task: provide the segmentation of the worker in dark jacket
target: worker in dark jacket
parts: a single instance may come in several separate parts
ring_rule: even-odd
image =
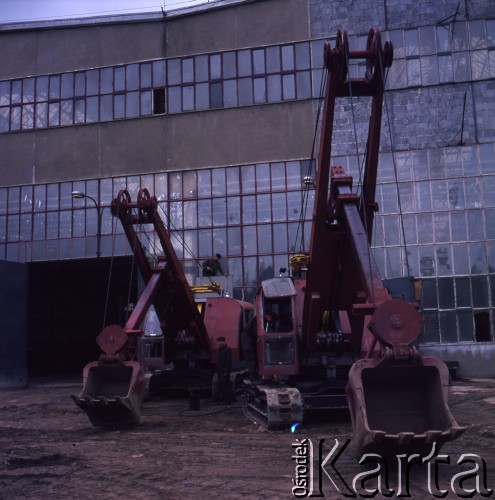
[[[217,253],[214,257],[206,260],[202,264],[203,276],[215,276],[218,274],[224,275],[224,272],[221,266],[220,261],[222,258],[221,254]]]
[[[249,378],[253,381],[257,379],[257,351],[256,353],[257,345],[257,319],[255,315],[241,333],[241,344],[243,352],[243,356],[248,368]]]
[[[218,352],[217,369],[218,384],[217,393],[214,398],[215,401],[223,402],[228,405],[233,401],[233,398],[231,386],[230,377],[232,358],[232,352],[226,343],[225,337],[217,337],[217,343],[219,348]]]

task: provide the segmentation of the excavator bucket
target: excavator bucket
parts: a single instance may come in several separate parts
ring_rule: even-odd
[[[466,429],[457,424],[448,407],[449,372],[446,366],[441,360],[431,357],[422,357],[418,355],[413,360],[402,362],[384,358],[380,359],[370,358],[359,360],[351,367],[347,389],[347,393],[354,433],[355,454],[358,459],[366,452],[378,453],[383,456],[405,452],[409,454],[418,453],[423,456],[430,452],[435,442],[438,449],[444,443],[460,436]]]
[[[71,396],[75,403],[86,412],[90,421],[93,426],[108,427],[118,427],[133,426],[139,424],[145,391],[145,378],[140,367],[139,363],[133,361],[121,362],[100,362],[96,361],[86,364],[83,373],[83,388],[80,394]]]

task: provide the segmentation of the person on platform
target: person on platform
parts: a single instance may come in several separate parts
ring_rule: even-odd
[[[224,272],[221,266],[220,261],[222,258],[221,254],[216,253],[214,257],[206,260],[202,264],[203,276],[215,276],[218,274],[224,275]]]

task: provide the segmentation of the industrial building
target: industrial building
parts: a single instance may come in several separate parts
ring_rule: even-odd
[[[222,265],[232,280],[234,297],[251,301],[260,281],[287,268],[289,255],[307,250],[310,231],[316,131],[320,109],[324,41],[334,41],[337,29],[347,28],[351,50],[365,49],[369,29],[377,26],[394,47],[394,62],[387,75],[377,196],[378,209],[372,246],[383,278],[414,276],[421,285],[420,307],[426,320],[420,350],[459,363],[460,376],[494,376],[495,256],[495,4],[489,0],[408,1],[396,0],[341,2],[330,0],[220,0],[194,7],[167,12],[0,25],[0,298],[0,309],[6,322],[0,340],[0,378],[3,384],[23,384],[27,376],[76,371],[98,354],[93,340],[104,324],[121,323],[140,286],[126,239],[108,205],[123,188],[134,198],[142,186],[158,198],[178,255],[191,282],[200,274],[200,262],[218,252],[223,255]],[[334,161],[352,174],[358,185],[368,116],[366,98],[344,98],[340,103],[334,135]],[[351,75],[359,75],[364,67],[350,64]],[[152,254],[155,242],[143,231]]]

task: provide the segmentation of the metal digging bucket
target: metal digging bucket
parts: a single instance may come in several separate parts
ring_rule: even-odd
[[[97,338],[97,343],[103,353],[99,361],[90,362],[83,369],[83,389],[80,394],[71,396],[75,403],[86,412],[93,426],[116,427],[137,425],[140,421],[141,409],[145,392],[145,377],[138,362],[132,361],[123,361],[120,357],[128,343],[128,338],[124,329],[116,325],[111,325],[104,328]]]
[[[355,456],[359,459],[364,453],[371,452],[385,456],[404,452],[426,455],[432,448],[434,442],[437,446],[437,451],[443,443],[458,438],[466,429],[457,424],[448,407],[449,372],[445,364],[437,358],[427,357],[421,358],[418,354],[413,361],[404,363],[396,362],[391,358],[359,360],[351,367],[347,389],[347,393],[354,433]]]
[[[140,421],[141,411],[145,390],[145,378],[138,363],[133,361],[121,362],[117,361],[109,363],[101,362],[92,362],[86,365],[83,372],[83,389],[80,394],[71,396],[75,403],[86,412],[90,421],[93,426],[120,427],[137,425]]]
[[[393,299],[382,304],[377,308],[369,323],[369,329],[380,342],[382,355],[378,357],[376,352],[369,357],[357,361],[351,368],[346,391],[353,425],[355,454],[358,459],[363,453],[372,452],[384,456],[401,453],[418,453],[422,455],[429,453],[436,442],[437,449],[444,443],[457,438],[467,429],[457,424],[448,407],[449,377],[448,369],[442,361],[433,357],[422,357],[412,345],[422,329],[422,319],[413,306],[402,301]]]

